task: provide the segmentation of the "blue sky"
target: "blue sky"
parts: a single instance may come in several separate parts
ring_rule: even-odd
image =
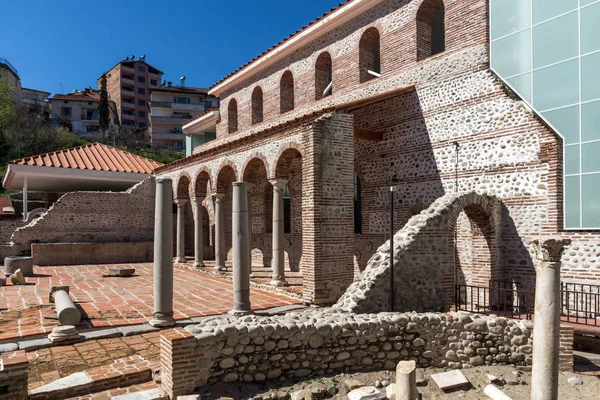
[[[12,1],[2,1],[0,23],[0,56],[9,60],[18,71],[23,86],[55,93],[67,92],[91,86],[97,89],[97,78],[126,56],[145,54],[147,62],[164,72],[164,79],[175,82],[183,75],[187,76],[186,86],[208,87],[298,29],[339,4],[342,0],[307,0],[297,1],[275,0],[218,0],[213,2],[196,0],[163,1],[153,0],[26,0]]]

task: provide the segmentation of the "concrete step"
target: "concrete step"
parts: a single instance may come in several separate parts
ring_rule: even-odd
[[[55,381],[51,383],[32,390],[29,394],[28,399],[33,400],[51,400],[65,399],[90,394],[115,388],[125,387],[152,381],[153,374],[158,368],[158,363],[146,361],[143,357],[138,355],[116,360],[111,364],[89,369],[85,371],[75,373]]]

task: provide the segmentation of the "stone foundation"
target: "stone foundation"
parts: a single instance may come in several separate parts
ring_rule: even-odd
[[[531,358],[532,332],[520,321],[511,321],[504,318],[488,317],[464,313],[428,314],[409,313],[351,314],[330,310],[323,312],[288,313],[284,316],[268,317],[249,316],[237,319],[229,316],[210,318],[195,326],[163,332],[161,338],[161,355],[162,389],[172,397],[188,394],[203,386],[217,382],[260,382],[284,377],[296,379],[332,373],[393,369],[400,360],[415,360],[419,367],[437,367],[460,368],[490,364],[528,364]]]
[[[153,242],[116,242],[114,243],[35,243],[31,245],[33,260],[34,265],[42,265],[46,266],[65,265],[100,264],[147,262],[153,261]]]
[[[28,382],[28,360],[25,351],[21,350],[11,353],[6,353],[1,356],[0,383],[0,400],[27,400]]]

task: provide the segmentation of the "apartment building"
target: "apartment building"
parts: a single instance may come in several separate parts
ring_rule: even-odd
[[[82,91],[77,91],[67,94],[57,94],[49,99],[52,112],[52,120],[54,125],[58,125],[65,121],[70,120],[72,127],[72,131],[79,136],[84,137],[93,137],[99,130],[99,108],[100,94],[98,90],[87,88]],[[119,124],[119,120],[116,105],[114,101],[109,99],[110,120],[111,128],[116,128]]]
[[[165,86],[150,89],[150,101],[148,105],[149,117],[149,133],[153,146],[181,151],[186,150],[186,140],[182,128],[184,124],[209,110],[217,108],[219,104],[218,98],[208,94],[208,89],[179,86],[173,86],[169,83]]]
[[[4,78],[8,84],[13,90],[13,96],[15,103],[16,109],[20,108],[22,101],[22,89],[20,80],[17,69],[5,58],[0,57],[0,78]]]
[[[23,87],[21,91],[22,93],[22,97],[21,99],[22,103],[31,106],[39,106],[43,108],[49,108],[49,103],[47,100],[51,93],[49,92],[33,89],[25,88]]]
[[[106,72],[107,82],[107,91],[110,98],[114,101],[118,118],[120,120],[123,127],[147,129],[148,125],[148,113],[147,102],[149,99],[149,90],[160,86],[163,73],[159,70],[145,62],[145,56],[142,56],[137,59],[133,56],[124,59]],[[98,77],[98,88],[100,88],[102,76]]]

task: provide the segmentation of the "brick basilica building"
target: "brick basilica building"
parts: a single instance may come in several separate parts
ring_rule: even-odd
[[[193,135],[216,129],[216,139],[194,148],[193,155],[155,170],[156,175],[173,179],[173,193],[186,222],[181,247],[189,257],[195,255],[194,236],[202,235],[202,251],[195,264],[214,255],[216,267],[226,267],[231,254],[231,204],[232,182],[249,182],[252,264],[268,266],[283,257],[285,269],[302,271],[304,299],[317,304],[331,304],[337,300],[388,237],[390,229],[390,181],[397,181],[393,206],[395,230],[402,228],[410,217],[428,208],[437,199],[450,193],[475,192],[500,199],[492,209],[467,204],[454,223],[453,247],[454,282],[485,286],[490,279],[533,281],[535,276],[528,238],[541,234],[563,234],[573,239],[563,258],[563,281],[586,282],[600,278],[600,265],[596,260],[599,238],[594,232],[563,232],[563,146],[561,137],[551,129],[489,69],[489,6],[487,0],[349,0],[290,36],[214,85],[209,93],[220,97],[220,109],[205,113],[184,126],[184,133]],[[282,232],[283,244],[273,241],[274,232]]]

